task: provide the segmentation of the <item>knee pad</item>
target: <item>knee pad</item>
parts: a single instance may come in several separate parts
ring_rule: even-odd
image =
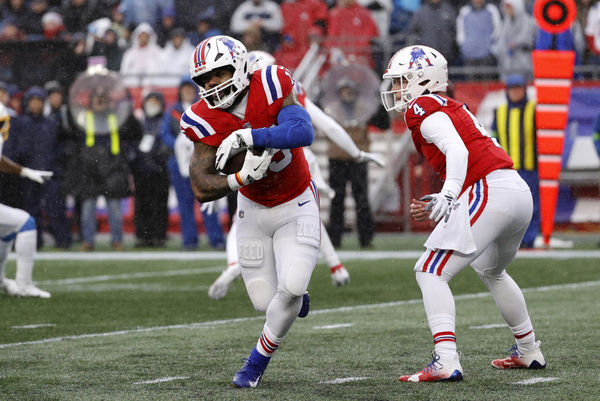
[[[280,285],[280,289],[294,297],[300,297],[305,293],[309,284],[311,275],[315,265],[309,262],[310,261],[300,259],[293,262],[285,275],[284,281]]]
[[[478,273],[478,275],[482,282],[489,288],[490,284],[494,282],[500,281],[504,280],[507,276],[507,275],[506,271],[503,271],[499,274],[495,274],[491,272],[491,270],[488,272]]]
[[[275,295],[276,291],[266,280],[257,279],[253,280],[246,285],[248,294],[255,309],[260,312],[266,312],[268,306]]]

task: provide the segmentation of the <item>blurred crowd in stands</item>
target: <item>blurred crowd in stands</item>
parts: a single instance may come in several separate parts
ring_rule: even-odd
[[[222,33],[240,38],[249,50],[263,50],[273,53],[278,63],[294,70],[312,43],[317,42],[329,51],[331,63],[343,59],[372,66],[380,73],[385,67],[381,63],[393,51],[406,44],[424,44],[440,50],[453,66],[497,67],[502,77],[515,72],[529,72],[531,67],[528,55],[532,49],[550,46],[547,35],[538,29],[532,14],[534,0],[234,0],[227,1],[209,0],[0,0],[0,42],[3,55],[0,59],[0,80],[18,86],[13,92],[56,79],[66,88],[75,75],[86,67],[86,59],[91,56],[104,56],[109,69],[128,75],[132,86],[149,83],[161,86],[177,86],[178,76],[187,73],[189,56],[194,46],[207,37]],[[577,50],[579,64],[600,64],[600,8],[595,0],[577,0],[577,18],[570,31],[560,35],[557,47]],[[134,75],[166,75],[166,77],[155,76],[151,82],[139,82]],[[491,68],[491,78],[498,77]]]
[[[218,34],[227,34],[239,38],[249,50],[262,50],[272,53],[278,63],[294,70],[313,43],[329,56],[324,70],[340,62],[367,65],[380,75],[386,66],[382,64],[396,49],[409,44],[424,44],[439,50],[448,60],[452,68],[463,67],[467,79],[499,80],[515,72],[532,77],[531,50],[553,47],[577,51],[577,65],[600,65],[600,3],[596,0],[577,0],[577,19],[570,30],[559,35],[556,40],[538,28],[532,15],[533,0],[131,0],[0,0],[0,101],[11,109],[13,124],[4,153],[16,161],[32,168],[55,171],[53,182],[45,187],[2,176],[0,202],[21,206],[36,218],[40,227],[49,227],[58,247],[71,247],[72,224],[65,217],[65,197],[68,193],[81,201],[84,215],[95,205],[86,205],[83,199],[105,193],[82,194],[78,189],[82,184],[81,179],[69,177],[74,168],[72,155],[80,151],[86,133],[74,125],[67,106],[70,86],[93,60],[100,60],[108,69],[119,73],[129,88],[178,88],[178,103],[169,105],[159,92],[146,92],[141,110],[119,130],[121,159],[131,171],[138,186],[135,193],[143,193],[144,185],[154,187],[143,196],[155,207],[166,211],[168,183],[185,186],[185,178],[177,175],[172,153],[173,142],[179,128],[173,122],[191,100],[182,98],[182,92],[194,84],[185,79],[194,47],[205,38]],[[140,231],[138,239],[142,245],[161,246],[165,240],[166,216],[162,213],[158,232]],[[131,193],[132,182],[114,193],[117,199]],[[113,247],[121,248],[121,233],[111,230]],[[222,234],[216,233],[210,243],[215,247],[222,247]],[[143,225],[154,217],[136,216],[136,221]],[[93,238],[83,238],[88,250],[94,249]],[[157,140],[149,144],[139,145],[149,135]],[[145,145],[152,156],[138,154]],[[192,248],[198,244],[189,238],[186,245]],[[122,224],[115,216],[115,225]],[[194,236],[192,227],[188,238]]]

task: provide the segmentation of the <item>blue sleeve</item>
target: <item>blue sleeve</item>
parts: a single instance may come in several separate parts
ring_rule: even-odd
[[[254,146],[261,147],[281,149],[288,149],[308,146],[313,143],[314,135],[314,131],[311,119],[308,113],[302,106],[296,105],[291,105],[283,108],[279,113],[277,121],[278,125],[268,128],[252,129],[252,134]]]

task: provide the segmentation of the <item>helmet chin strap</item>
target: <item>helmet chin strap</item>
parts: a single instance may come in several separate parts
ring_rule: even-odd
[[[249,90],[249,87],[245,87],[235,98],[235,99],[231,105],[223,110],[229,110],[235,108],[242,100],[245,97]]]

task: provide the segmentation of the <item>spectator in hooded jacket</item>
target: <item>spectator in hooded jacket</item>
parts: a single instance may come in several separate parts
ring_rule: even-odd
[[[130,87],[151,85],[159,79],[159,74],[163,73],[162,58],[162,50],[156,43],[156,35],[153,29],[149,24],[144,22],[139,25],[132,33],[132,46],[124,53],[121,64],[120,72],[123,76],[125,85]]]
[[[496,66],[496,61],[493,51],[499,36],[501,27],[501,19],[499,11],[495,5],[484,0],[471,0],[470,4],[463,6],[460,10],[457,19],[456,30],[457,28],[457,43],[465,66],[476,68],[482,66]],[[491,75],[472,75],[472,78],[480,77],[489,79]]]
[[[534,47],[537,31],[537,26],[533,17],[526,12],[525,5],[523,0],[503,0],[502,5],[503,15],[502,28],[498,43],[496,52],[501,79],[505,80],[510,74],[519,74],[524,75],[526,79],[532,78],[532,68],[531,53]]]
[[[180,81],[180,77],[188,73],[190,56],[194,52],[194,47],[186,36],[186,31],[182,28],[178,27],[171,31],[171,38],[166,44],[163,50],[163,58],[164,72],[165,76],[161,86],[170,87],[176,87]]]

